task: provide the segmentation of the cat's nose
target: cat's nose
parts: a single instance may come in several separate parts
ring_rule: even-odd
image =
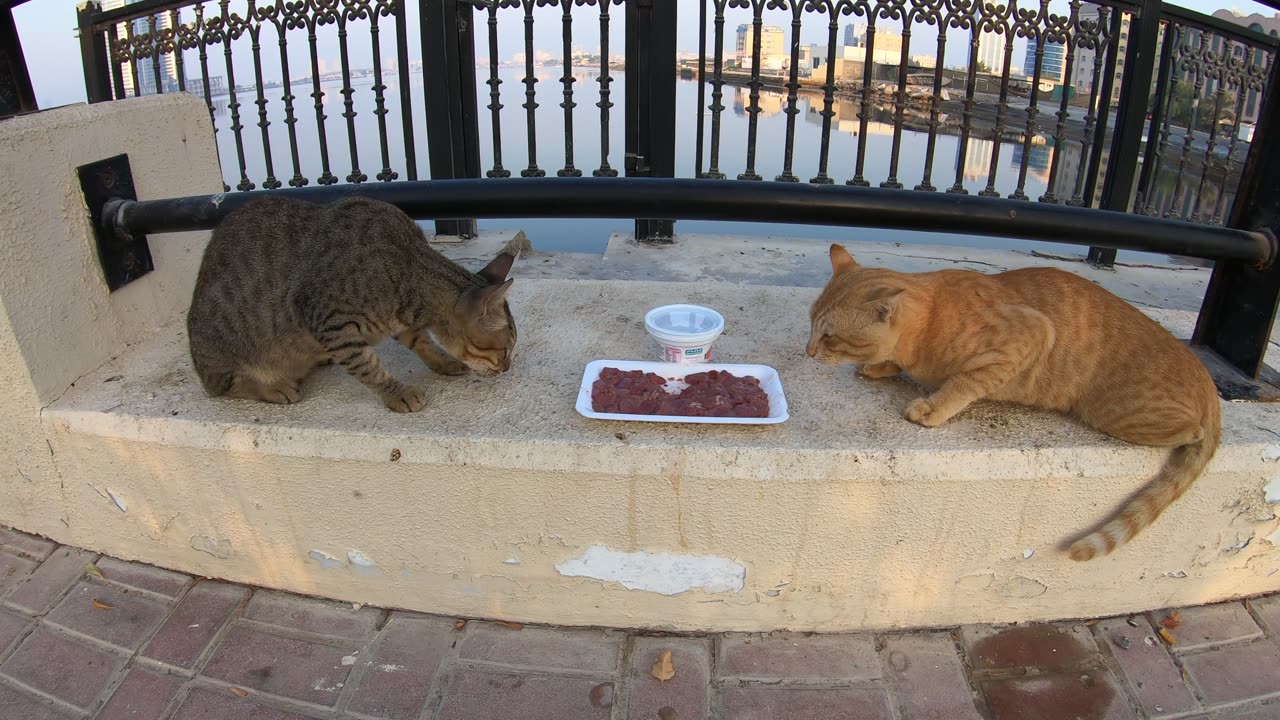
[[[805,351],[808,356],[812,358],[816,356],[817,351],[815,343],[810,342],[806,345],[806,349]]]

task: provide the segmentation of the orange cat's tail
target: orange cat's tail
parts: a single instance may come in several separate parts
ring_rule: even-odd
[[[1174,448],[1161,469],[1155,477],[1096,530],[1074,542],[1068,548],[1069,557],[1077,561],[1086,561],[1109,553],[1130,540],[1151,523],[1172,503],[1180,497],[1199,476],[1215,453],[1220,439],[1220,408],[1216,395],[1210,403],[1204,426],[1204,435],[1201,440]]]

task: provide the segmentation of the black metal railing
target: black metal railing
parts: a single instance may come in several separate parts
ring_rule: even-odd
[[[676,49],[676,23],[694,23],[692,5],[663,0],[248,0],[197,3],[187,0],[145,0],[107,12],[90,3],[79,14],[89,100],[102,101],[153,92],[188,91],[203,96],[214,122],[228,190],[289,186],[374,184],[360,166],[365,157],[381,160],[375,181],[482,179],[472,190],[507,205],[462,204],[473,212],[434,217],[440,233],[471,234],[475,217],[508,216],[526,185],[502,186],[519,178],[585,183],[617,176],[687,179],[706,183],[693,205],[728,207],[715,193],[733,193],[764,180],[804,187],[845,186],[860,212],[840,216],[850,224],[879,222],[860,189],[875,190],[876,203],[917,209],[936,230],[957,219],[946,199],[984,223],[960,223],[968,232],[998,234],[991,213],[1047,218],[1051,208],[1074,210],[1050,238],[1015,222],[1027,238],[1092,244],[1089,261],[1110,266],[1117,247],[1160,249],[1219,260],[1197,338],[1244,335],[1242,343],[1209,342],[1249,376],[1257,377],[1274,313],[1277,281],[1270,257],[1228,249],[1234,228],[1271,239],[1270,208],[1259,178],[1270,177],[1268,113],[1274,111],[1276,37],[1154,0],[1073,0],[1051,13],[1049,0],[998,5],[970,0],[698,0],[698,53],[683,57]],[[675,218],[707,217],[687,200],[673,198],[667,213],[661,204],[604,203],[613,210],[649,208],[658,219],[637,219],[638,238],[670,239]],[[823,214],[803,204],[748,212],[755,219],[825,222]],[[1179,227],[1203,226],[1198,244],[1178,243],[1160,235]],[[1254,294],[1247,297],[1218,279],[1240,270]],[[337,39],[339,68],[328,68],[318,48]],[[559,34],[555,53],[538,31],[549,25]],[[622,60],[610,56],[620,31],[625,51]],[[596,216],[564,205],[559,216]],[[778,199],[772,187],[749,196]],[[426,155],[430,173],[420,173],[418,155]],[[624,186],[601,182],[606,196]]]

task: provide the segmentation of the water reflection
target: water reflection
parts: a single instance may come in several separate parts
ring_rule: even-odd
[[[213,113],[225,182],[234,189],[245,177],[260,188],[268,174],[286,184],[314,183],[326,170],[341,179],[358,169],[373,181],[380,171],[401,179],[429,176],[421,74],[409,76],[411,131],[407,145],[398,77],[385,76],[386,140],[378,130],[374,77],[352,80],[354,142],[349,141],[341,81],[323,80],[317,106],[310,80],[294,83],[292,104],[298,161],[295,169],[282,87],[264,89],[266,143],[255,90],[236,92],[234,107],[230,95],[215,96]],[[1019,136],[1026,116],[1013,111],[1006,136],[996,140],[990,119],[975,116],[970,137],[960,154],[962,117],[949,105],[939,117],[930,181],[940,191],[958,185],[972,195],[989,188],[1006,197],[1019,190],[1019,174],[1025,158],[1027,170],[1021,189],[1032,201],[1048,195],[1059,200],[1080,199],[1086,186],[1083,136],[1072,126],[1060,148],[1051,135],[1056,116],[1044,111],[1027,150]],[[521,68],[501,68],[498,101],[503,105],[499,135],[502,165],[514,174],[534,163],[551,175],[566,164],[562,68],[545,68],[536,71],[536,157],[528,144]],[[862,175],[874,186],[888,176],[893,150],[893,105],[876,98],[864,126],[857,97],[837,97],[832,106],[828,174],[838,183],[855,176],[860,142],[866,144]],[[733,232],[840,239],[916,240],[987,247],[1044,248],[1044,244],[992,238],[773,224],[680,222],[681,232]],[[1170,207],[1190,213],[1200,196],[1205,217],[1230,206],[1231,194],[1219,195],[1223,180],[1211,174],[1200,189],[1203,163],[1193,157],[1184,165],[1167,158],[1157,177],[1155,194],[1142,200],[1158,214]],[[550,250],[599,251],[612,231],[630,232],[630,220],[500,220],[482,221],[482,227],[523,227],[537,246]],[[573,165],[588,174],[602,163],[598,70],[575,70]],[[768,180],[783,172],[787,95],[776,90],[760,90],[756,171]],[[750,99],[746,88],[726,86],[725,110],[720,119],[720,171],[732,178],[745,170]],[[821,152],[823,94],[807,90],[798,94],[793,173],[803,181],[817,175]],[[898,151],[898,178],[909,189],[924,180],[929,114],[915,105],[908,109]],[[680,80],[677,85],[677,176],[692,177],[695,170],[695,127],[698,117],[696,80]],[[609,166],[623,168],[623,103],[626,75],[614,70],[611,89],[614,107],[608,127]],[[479,113],[482,172],[494,168],[495,156],[486,70],[480,68]],[[233,113],[239,113],[240,133],[233,132]],[[703,111],[703,118],[710,138],[710,112]],[[1080,252],[1079,248],[1061,245],[1056,251]],[[406,162],[411,149],[416,157],[415,167]],[[318,127],[326,129],[323,153]],[[1107,155],[1103,152],[1100,171],[1105,174]]]

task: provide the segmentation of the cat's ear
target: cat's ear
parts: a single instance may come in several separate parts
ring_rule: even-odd
[[[505,252],[498,255],[477,273],[488,285],[492,286],[500,284],[505,280],[516,258],[514,254]]]
[[[833,274],[839,274],[853,269],[859,266],[851,254],[842,246],[838,244],[832,244],[829,251]]]
[[[902,291],[900,289],[892,294],[878,299],[871,302],[872,309],[877,322],[888,322],[897,311]]]
[[[514,279],[507,279],[504,281],[483,287],[476,290],[475,294],[481,308],[484,312],[500,307],[502,303],[506,300],[512,285]]]

